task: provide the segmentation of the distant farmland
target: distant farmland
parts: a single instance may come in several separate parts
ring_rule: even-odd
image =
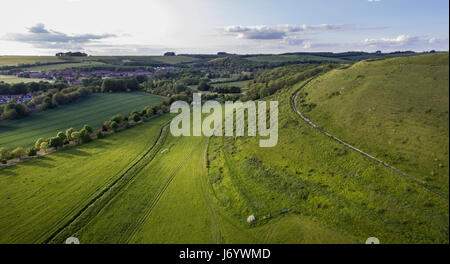
[[[232,86],[233,86],[241,88],[246,89],[248,84],[251,81],[248,80],[244,81],[239,81],[231,82],[217,83],[211,85],[214,87]]]
[[[86,61],[84,62],[64,63],[58,64],[44,65],[36,66],[25,68],[25,70],[34,71],[42,71],[59,70],[63,69],[81,67],[106,65],[104,63],[95,61]]]
[[[0,75],[0,82],[10,83],[11,84],[25,82],[23,83],[34,82],[46,81],[47,80],[41,79],[23,78],[18,77],[11,75]]]
[[[142,93],[121,93],[117,94],[93,94],[87,98],[74,103],[39,113],[19,120],[5,121],[0,122],[0,147],[13,148],[19,146],[30,146],[39,138],[44,138],[56,135],[57,131],[61,131],[71,127],[75,129],[79,129],[85,124],[89,125],[95,128],[100,127],[103,123],[114,115],[119,113],[127,115],[134,110],[142,110],[145,106],[154,105],[164,100],[164,98],[159,96]]]
[[[65,61],[60,58],[55,56],[0,56],[0,67],[3,66],[18,66],[22,64],[28,64],[47,63],[52,63],[63,62]]]

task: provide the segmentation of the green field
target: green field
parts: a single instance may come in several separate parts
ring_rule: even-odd
[[[172,116],[166,115],[133,128],[81,146],[68,148],[42,157],[0,169],[0,208],[7,208],[0,212],[0,242],[17,243],[63,243],[68,236],[75,236],[83,243],[346,243],[364,243],[368,237],[376,236],[383,243],[449,243],[448,175],[441,188],[444,195],[437,194],[422,184],[345,147],[322,134],[303,121],[293,110],[290,99],[307,81],[302,81],[296,84],[283,87],[263,100],[279,102],[279,142],[274,148],[259,148],[260,137],[173,137],[165,124]],[[416,82],[427,88],[437,80],[444,78],[440,74],[419,81],[430,72],[408,68],[414,58],[406,58],[397,63],[405,68],[401,75],[394,75],[404,86],[391,79],[395,85],[389,89],[389,97],[399,96],[390,90],[402,89]],[[434,65],[436,74],[441,72],[443,62],[437,58],[422,60],[418,57],[421,65]],[[354,81],[352,69],[364,63],[345,69],[335,70],[318,77],[326,79],[340,71]],[[373,93],[363,89],[360,94],[369,93],[374,102],[387,101],[383,92]],[[311,115],[320,107],[319,103],[332,103],[336,96],[321,99],[313,110],[304,114]],[[438,102],[426,99],[421,103],[436,110]],[[383,122],[385,116],[371,115],[380,120],[379,127],[392,128]],[[403,116],[416,120],[415,111],[408,111]],[[246,219],[253,214],[257,221],[250,225]],[[311,83],[318,91],[333,85],[321,86]],[[401,77],[412,72],[418,76],[405,79]],[[390,98],[399,105],[404,98]],[[290,76],[275,77],[280,69],[274,69],[273,79]],[[392,61],[377,62],[391,66]],[[338,107],[351,105],[352,100],[348,102]],[[306,99],[316,93],[311,90]],[[394,141],[393,149],[401,145]],[[347,127],[352,133],[357,128]],[[360,129],[365,125],[356,123]],[[448,152],[444,156],[448,161]]]
[[[80,57],[78,58],[74,56],[75,60],[82,61],[93,61],[107,63],[105,64],[120,65],[125,63],[138,63],[144,65],[159,64],[163,63],[164,64],[173,64],[173,65],[181,63],[187,63],[197,61],[198,59],[193,57],[183,56],[91,56],[87,57]]]
[[[247,88],[247,86],[250,81],[251,80],[246,80],[248,81],[237,81],[233,82],[219,83],[215,83],[211,85],[214,87],[230,86],[234,86],[244,89],[242,90],[246,90]]]
[[[5,66],[18,66],[21,64],[27,64],[46,63],[63,62],[64,60],[55,56],[0,56],[0,67]]]
[[[268,55],[252,56],[248,58],[247,59],[254,62],[259,62],[280,63],[296,62],[298,63],[315,61],[313,62],[345,62],[341,59],[335,58],[329,58],[311,55],[300,55],[288,54],[286,55]]]
[[[419,178],[428,184],[449,193],[449,165],[448,161],[449,149],[449,53],[444,53],[373,61],[365,61],[358,63],[347,69],[333,71],[315,80],[304,89],[300,96],[309,94],[298,100],[305,100],[303,109],[304,114],[324,130],[398,168],[409,174]],[[317,105],[311,109],[312,104]]]
[[[184,56],[151,56],[150,59],[151,59],[158,62],[170,64],[189,63],[192,62],[199,60],[196,58]]]
[[[71,68],[80,67],[98,66],[105,65],[104,63],[95,61],[82,61],[84,62],[66,63],[48,65],[36,66],[26,68],[23,70],[34,71],[43,71],[58,70]]]
[[[0,82],[9,83],[9,84],[22,83],[34,82],[47,81],[42,79],[22,78],[11,75],[0,75]]]
[[[85,206],[96,196],[124,173],[129,166],[146,152],[154,143],[160,132],[162,125],[169,121],[169,116],[163,116],[143,124],[96,141],[77,147],[72,147],[15,165],[0,169],[0,199],[1,203],[0,232],[0,243],[35,243],[42,242]]]
[[[85,124],[98,128],[107,120],[112,116],[119,113],[127,115],[134,110],[141,110],[146,106],[156,105],[165,99],[159,96],[143,93],[121,93],[119,94],[93,94],[76,102],[35,114],[29,116],[22,119],[3,121],[0,122],[0,146],[8,148],[13,148],[19,146],[30,146],[39,138],[44,138],[56,135],[57,131],[62,131],[68,128],[80,129]]]

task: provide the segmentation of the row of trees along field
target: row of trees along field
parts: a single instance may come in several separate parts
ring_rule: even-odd
[[[18,103],[13,100],[4,105],[0,105],[0,119],[12,120],[21,118],[31,114],[32,110],[38,112],[73,102],[79,99],[90,95],[92,91],[88,88],[84,87],[69,87],[61,90],[56,89],[52,89],[45,91],[38,92],[34,98],[29,102],[25,104],[21,103]]]
[[[32,93],[40,91],[46,91],[51,89],[55,89],[60,90],[69,87],[68,83],[62,82],[57,82],[53,83],[42,81],[40,82],[19,83],[11,84],[3,82],[0,82],[0,95],[16,95],[23,94]]]
[[[45,139],[39,138],[35,143],[33,147],[26,149],[22,147],[18,147],[11,151],[3,147],[0,148],[0,163],[6,164],[8,160],[36,156],[39,151],[47,151],[52,148],[56,150],[64,145],[75,144],[82,144],[87,143],[95,139],[103,138],[107,132],[116,132],[121,129],[126,129],[155,116],[169,112],[170,104],[178,100],[190,100],[187,96],[178,95],[162,102],[161,104],[150,107],[150,106],[145,107],[142,111],[132,111],[129,116],[126,117],[120,114],[115,115],[109,120],[105,121],[100,129],[96,131],[91,127],[85,124],[81,130],[77,131],[72,128],[67,129],[65,132],[60,131],[53,137]]]

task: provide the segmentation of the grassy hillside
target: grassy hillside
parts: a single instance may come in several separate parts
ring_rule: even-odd
[[[303,121],[292,111],[289,98],[303,84],[299,84],[283,89],[266,100],[279,100],[279,140],[277,146],[272,148],[259,148],[257,138],[230,138],[216,137],[211,139],[208,153],[209,167],[209,179],[216,200],[241,225],[250,230],[258,228],[265,229],[262,241],[305,242],[313,236],[315,242],[350,242],[363,243],[369,236],[376,236],[383,243],[448,243],[448,198],[437,196],[421,185],[349,149],[321,134]],[[253,228],[248,226],[245,219],[252,214],[259,220]],[[279,225],[273,229],[268,227],[287,221],[293,225]],[[305,221],[311,224],[304,224],[300,221]],[[279,236],[274,241],[272,236]]]
[[[192,57],[184,56],[152,56],[149,58],[155,61],[163,63],[172,64],[187,63],[197,61],[198,59]]]
[[[232,210],[223,207],[218,203],[208,175],[208,146],[210,139],[203,137],[173,137],[169,134],[150,161],[141,164],[139,169],[126,176],[131,179],[116,195],[111,194],[112,198],[92,205],[92,210],[82,215],[51,241],[59,244],[66,237],[73,234],[85,243],[265,243],[282,243],[359,242],[354,237],[342,234],[306,216],[290,214],[256,226],[247,224],[244,217],[234,215]]]
[[[74,234],[85,243],[363,243],[369,236],[376,236],[384,243],[448,243],[448,200],[431,192],[419,184],[329,139],[306,124],[292,110],[289,99],[302,83],[282,89],[266,100],[278,100],[280,104],[279,142],[275,148],[259,148],[258,137],[214,137],[210,138],[192,137],[173,138],[169,135],[152,160],[146,163],[130,176],[133,180],[102,206],[82,217],[52,242],[60,242],[70,234]],[[257,222],[249,225],[246,220],[249,215],[255,215]]]
[[[305,87],[299,98],[304,114],[323,129],[341,139],[410,174],[423,180],[428,184],[448,192],[449,188],[449,166],[448,162],[449,152],[449,60],[448,53],[443,53],[374,61],[365,61],[358,63],[347,69],[335,70],[315,80]]]
[[[43,71],[58,70],[71,68],[78,67],[86,67],[99,66],[104,65],[104,63],[95,61],[83,61],[85,62],[65,63],[48,65],[36,66],[25,68],[24,69],[24,70],[35,71]]]
[[[310,62],[345,62],[341,59],[337,58],[330,58],[311,55],[303,55],[288,54],[284,55],[268,55],[252,56],[248,58],[247,59],[251,61],[258,62],[266,62],[279,63],[286,62],[284,63],[293,62],[299,63]]]
[[[248,84],[251,81],[247,80],[245,81],[237,81],[233,82],[215,83],[211,85],[214,87],[232,86],[234,86],[239,87],[245,89],[246,89]]]
[[[173,64],[186,63],[193,62],[198,60],[197,58],[186,56],[91,56],[86,58],[86,60],[93,61],[98,61],[109,64],[118,65],[126,64],[131,65],[138,65],[142,66],[147,65],[149,66],[154,64],[158,65],[159,64]]]
[[[136,160],[153,145],[160,132],[161,126],[168,121],[168,116],[164,116],[127,130],[81,146],[68,148],[35,159],[27,160],[19,164],[0,169],[0,224],[0,243],[33,243],[42,242],[73,216],[101,191],[115,180]]]
[[[21,64],[27,64],[46,63],[62,62],[65,61],[58,57],[54,56],[0,56],[0,67],[5,66],[17,66]]]
[[[112,116],[119,113],[127,115],[134,110],[141,110],[146,106],[156,105],[165,99],[159,96],[143,93],[119,93],[117,94],[93,94],[86,98],[81,99],[71,104],[65,105],[26,117],[22,119],[3,121],[0,122],[0,146],[10,148],[21,146],[30,146],[40,137],[44,138],[56,135],[57,132],[72,127],[79,130],[85,123],[97,129],[107,120]]]

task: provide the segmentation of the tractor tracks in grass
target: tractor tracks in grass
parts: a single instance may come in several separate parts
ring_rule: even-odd
[[[141,228],[147,220],[148,218],[151,214],[153,210],[158,204],[164,194],[170,185],[173,181],[175,177],[178,173],[190,159],[196,150],[196,148],[202,144],[201,140],[200,143],[194,147],[190,153],[182,160],[171,174],[169,178],[158,193],[151,203],[148,209],[138,221],[134,226],[130,234],[124,241],[127,244],[129,244],[136,234]]]
[[[217,218],[217,215],[214,209],[214,202],[211,194],[209,191],[212,187],[209,182],[208,178],[209,172],[209,144],[212,137],[208,137],[208,142],[204,146],[205,150],[203,150],[204,154],[204,163],[202,167],[202,173],[200,179],[200,187],[210,214],[211,222],[211,232],[213,242],[219,244],[225,242],[222,236],[222,232],[220,228],[220,225]]]
[[[88,195],[78,204],[88,204],[96,197],[96,193],[100,190],[104,190],[111,186],[131,168],[135,164],[149,153],[149,152],[154,146],[161,134],[160,134],[158,138],[151,143],[145,145],[149,145],[149,148],[147,148],[134,158],[131,162],[126,165],[115,174],[107,180],[104,184]],[[41,235],[36,239],[34,240],[33,244],[37,244],[40,243],[48,238],[49,234],[52,234],[58,230],[58,226],[71,215],[80,207],[76,206],[71,209],[52,225],[49,230],[47,230]],[[131,167],[130,166],[131,163]]]
[[[422,180],[410,175],[387,163],[373,156],[338,138],[319,128],[319,126],[314,123],[300,112],[297,105],[297,98],[302,89],[314,80],[314,78],[311,78],[303,84],[294,93],[290,101],[292,108],[297,115],[312,127],[320,133],[343,145],[374,161],[378,163],[404,177],[424,188],[433,194],[448,201],[446,194],[428,185]]]
[[[68,229],[67,236],[74,233],[92,219],[104,206],[111,199],[139,173],[142,169],[146,165],[152,161],[156,154],[163,144],[167,136],[169,124],[167,123],[163,125],[157,138],[151,147],[141,156],[129,166],[127,168],[124,172],[92,199],[66,223],[55,231],[45,239],[44,243],[60,242],[65,238],[59,236]],[[74,230],[70,230],[71,225],[75,224]],[[66,215],[59,223],[68,216]],[[146,163],[141,167],[141,163]],[[94,211],[90,214],[89,210]],[[72,212],[68,214],[74,213]]]

